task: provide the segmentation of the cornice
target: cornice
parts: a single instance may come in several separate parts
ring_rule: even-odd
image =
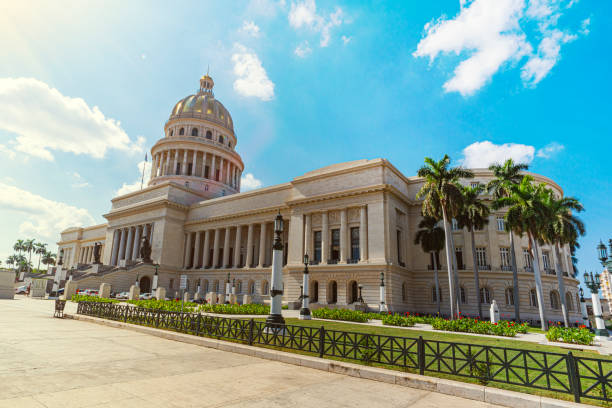
[[[243,171],[244,165],[240,155],[236,151],[222,146],[215,142],[208,141],[206,138],[183,136],[173,136],[171,137],[165,137],[159,140],[152,146],[151,151],[152,156],[160,151],[160,150],[183,149],[183,147],[175,147],[176,144],[184,144],[189,146],[193,146],[194,150],[204,151],[208,152],[213,151],[217,155],[222,157],[227,156],[231,157],[231,159],[238,161],[242,168]],[[164,149],[168,144],[173,145]],[[228,159],[228,157],[223,158]]]
[[[189,206],[177,203],[164,198],[164,199],[139,203],[136,205],[125,207],[115,210],[103,215],[109,221],[113,219],[123,217],[135,212],[140,212],[143,210],[150,210],[160,208],[172,208],[180,210],[186,212],[189,210]]]
[[[249,210],[220,216],[203,218],[187,221],[185,223],[185,228],[195,225],[200,225],[204,223],[210,223],[249,216],[252,216],[266,214],[274,215],[280,210],[282,216],[289,216],[286,213],[289,208],[284,205],[280,206],[274,206],[264,207],[259,209],[253,210]]]
[[[191,209],[195,209],[204,207],[212,205],[217,205],[221,203],[228,202],[245,199],[262,194],[272,193],[285,190],[290,190],[292,186],[290,183],[284,183],[276,185],[262,188],[245,192],[236,193],[234,194],[221,197],[218,197],[195,203],[190,206]]]

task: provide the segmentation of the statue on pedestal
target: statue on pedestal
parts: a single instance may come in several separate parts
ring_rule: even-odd
[[[151,246],[147,237],[143,237],[140,252],[140,256],[142,260],[143,263],[152,263],[151,254],[152,251]]]
[[[94,260],[94,264],[101,264],[100,259],[101,255],[101,251],[102,245],[100,242],[96,242],[94,245],[93,254]]]

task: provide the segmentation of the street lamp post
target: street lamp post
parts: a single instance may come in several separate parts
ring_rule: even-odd
[[[228,273],[227,276],[226,286],[225,290],[226,294],[225,304],[229,304],[230,303],[229,300],[231,292],[230,273]]]
[[[302,299],[302,308],[300,309],[299,320],[311,320],[311,315],[309,307],[309,270],[308,272],[309,257],[307,253],[303,256],[303,261],[305,268],[303,272]]]
[[[585,300],[584,297],[584,292],[582,288],[579,288],[580,300],[580,308],[582,316],[583,321],[583,325],[589,328],[591,327],[590,322],[588,318],[588,313]]]
[[[156,264],[153,266],[155,267],[155,271],[152,284],[151,291],[153,293],[157,290],[159,274],[158,276],[158,270],[159,266],[160,265]]]
[[[591,290],[592,294],[593,313],[595,320],[595,327],[594,331],[597,336],[601,336],[608,337],[609,335],[604,322],[603,318],[603,314],[600,301],[598,294],[601,285],[600,278],[599,274],[587,273],[585,271],[584,276],[585,285]]]
[[[361,283],[358,286],[359,291],[359,295],[358,300],[362,305],[364,302],[362,295],[362,291],[363,287]]]
[[[283,230],[283,219],[279,210],[279,212],[274,221],[274,231],[275,235],[273,247],[271,278],[271,288],[270,293],[271,301],[270,314],[266,321],[267,327],[278,328],[286,323],[282,315],[282,296],[283,294],[282,279],[283,246],[281,238]]]
[[[386,306],[385,299],[385,292],[386,294],[385,287],[384,276],[384,272],[381,272],[380,275],[381,280],[380,283],[380,305],[379,312],[384,312],[388,311],[387,304]]]

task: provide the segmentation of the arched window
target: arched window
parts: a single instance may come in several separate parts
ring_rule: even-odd
[[[432,301],[433,303],[437,303],[437,297],[435,284],[432,288],[431,292],[432,294]],[[441,290],[439,290],[439,299],[440,297],[439,301],[442,302],[443,300],[443,298]]]
[[[509,305],[514,305],[514,299],[513,288],[511,287],[509,287],[505,289],[505,294],[506,304]]]
[[[219,281],[217,280],[216,279],[213,283],[213,292],[215,293],[219,293]]]
[[[264,280],[262,283],[262,295],[268,295],[269,293],[269,286],[268,281]]]
[[[491,302],[491,298],[490,289],[487,287],[481,287],[480,290],[480,302],[483,304],[490,304]]]
[[[408,289],[407,284],[405,281],[403,284],[402,282],[402,302],[407,302],[408,296],[408,292],[407,294]]]
[[[236,283],[236,294],[238,294],[242,293],[242,281],[240,280],[239,279]]]
[[[559,293],[556,291],[554,290],[550,292],[550,300],[551,308],[555,310],[561,309],[560,308],[560,300]]]
[[[310,296],[309,294],[312,303],[316,303],[319,301],[318,296],[319,288],[318,281],[313,281],[312,284],[312,288]]]
[[[349,294],[348,301],[349,299],[348,304],[352,303],[357,302],[358,298],[358,285],[356,281],[353,281],[349,282],[349,288],[348,286],[349,291],[348,296]]]
[[[204,293],[208,293],[209,288],[209,284],[208,280],[204,279],[202,282],[201,287],[202,292]]]
[[[231,148],[232,147],[232,143],[230,142],[228,142],[228,147]]]
[[[172,136],[173,136],[174,130],[170,130],[170,131],[169,135]]]
[[[206,139],[212,139],[212,133],[209,129],[206,133]]]
[[[248,293],[250,295],[254,295],[255,293],[255,282],[251,280],[250,282],[249,280]]]
[[[566,306],[568,311],[572,311],[574,310],[573,305],[572,296],[570,292],[566,292],[565,296],[566,298]]]
[[[224,143],[224,138],[221,134],[218,139],[218,142],[222,144]]]
[[[174,283],[174,279],[171,278],[169,281],[169,289],[173,289]]]
[[[538,307],[538,304],[537,293],[535,289],[531,289],[530,292],[530,306],[533,307]]]
[[[184,128],[180,128],[179,135],[184,135]]]
[[[197,128],[193,128],[191,134],[191,136],[198,136],[198,130]]]
[[[467,300],[466,291],[464,287],[462,286],[460,286],[460,302],[463,304],[467,304]]]
[[[328,285],[327,298],[327,303],[329,304],[333,304],[337,303],[337,282],[335,281],[330,281]]]

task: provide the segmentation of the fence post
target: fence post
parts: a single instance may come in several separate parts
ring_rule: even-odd
[[[127,320],[127,316],[128,306],[124,306],[124,322],[128,321]]]
[[[251,345],[253,344],[254,328],[254,320],[252,317],[249,322],[249,327],[248,340],[248,344]]]
[[[573,356],[572,352],[568,352],[566,360],[568,371],[568,376],[570,388],[571,392],[573,393],[575,402],[580,403],[581,386],[579,374],[575,357]]]
[[[424,341],[422,337],[423,336],[419,336],[417,343],[418,364],[419,372],[420,375],[424,375],[425,367],[425,348]]]
[[[325,340],[325,329],[322,325],[319,331],[319,357],[322,358],[323,358],[324,354]]]

